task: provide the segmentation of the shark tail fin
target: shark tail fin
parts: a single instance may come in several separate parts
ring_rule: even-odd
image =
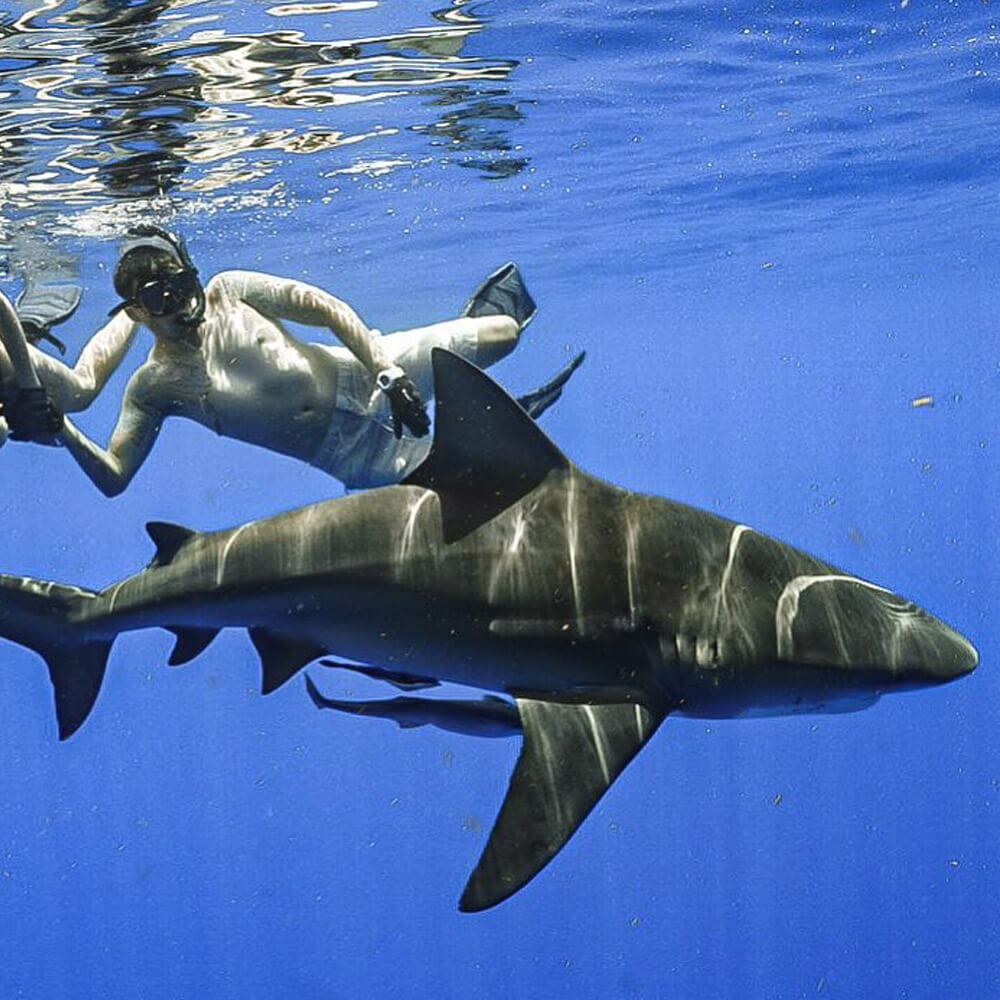
[[[619,774],[657,729],[667,712],[632,703],[591,704],[565,704],[518,697],[517,705],[524,733],[521,752],[504,801],[484,851],[464,890],[459,907],[464,912],[477,912],[496,905],[518,891],[555,856]]]
[[[99,693],[113,639],[93,638],[73,624],[73,613],[83,604],[98,597],[97,593],[72,586],[0,574],[0,635],[34,650],[45,659],[54,691],[55,706],[60,740],[73,735],[86,719]]]

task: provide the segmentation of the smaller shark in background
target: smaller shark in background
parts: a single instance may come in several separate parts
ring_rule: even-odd
[[[309,661],[331,654],[357,662],[369,675],[416,689],[443,679],[512,697],[524,740],[497,820],[460,901],[461,910],[481,911],[515,894],[553,858],[625,767],[671,714],[713,719],[864,708],[887,692],[946,683],[971,672],[979,662],[975,649],[960,633],[907,599],[743,525],[665,498],[637,494],[590,476],[571,463],[514,399],[469,362],[438,348],[433,354],[436,406],[435,437],[428,458],[403,483],[327,501],[208,534],[158,521],[147,526],[157,551],[147,568],[100,591],[0,574],[0,635],[37,650],[48,663],[61,737],[68,737],[84,722],[98,695],[112,643],[122,631],[159,626],[175,632],[174,664],[196,657],[224,626],[245,627],[262,660],[264,693],[275,690]],[[382,711],[394,719],[467,727],[473,706],[418,706],[403,698]]]
[[[486,737],[505,737],[521,733],[522,729],[518,710],[514,703],[495,695],[487,695],[479,699],[460,700],[402,696],[386,699],[364,700],[339,700],[322,695],[308,674],[306,680],[307,691],[314,704],[321,709],[331,709],[348,714],[393,720],[403,729],[429,726],[463,735]]]

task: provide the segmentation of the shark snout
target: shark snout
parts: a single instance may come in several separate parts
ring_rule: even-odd
[[[777,614],[779,650],[784,658],[878,673],[891,683],[918,685],[942,683],[962,677],[976,668],[980,659],[974,646],[963,634],[907,599],[862,580],[848,576],[833,576],[800,578],[787,588]]]

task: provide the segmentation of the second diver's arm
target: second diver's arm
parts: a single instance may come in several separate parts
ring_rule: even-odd
[[[39,379],[48,390],[54,402],[64,412],[75,412],[85,409],[101,391],[108,380],[120,364],[132,343],[138,325],[122,311],[105,324],[86,344],[72,368],[33,345],[29,345],[29,353]]]
[[[107,448],[102,448],[92,441],[67,419],[58,437],[84,472],[105,496],[113,497],[124,491],[150,452],[159,432],[164,416],[150,401],[148,394],[143,387],[141,368],[128,384],[118,420]]]

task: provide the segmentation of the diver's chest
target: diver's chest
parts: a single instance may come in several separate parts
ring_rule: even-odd
[[[308,391],[314,382],[314,375],[308,357],[297,342],[280,327],[244,305],[227,317],[212,331],[204,353],[205,375],[213,394],[220,398],[231,394],[242,395],[248,392],[289,397]]]

